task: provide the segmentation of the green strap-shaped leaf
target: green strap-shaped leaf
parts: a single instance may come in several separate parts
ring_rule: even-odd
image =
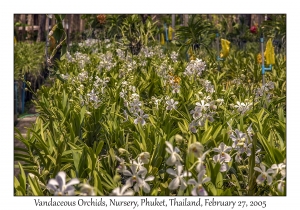
[[[43,194],[39,184],[38,181],[37,177],[32,178],[31,176],[28,176],[28,181],[32,191],[33,195],[38,196],[43,196]]]
[[[86,110],[86,106],[84,106],[81,108],[80,115],[80,124],[82,124]]]

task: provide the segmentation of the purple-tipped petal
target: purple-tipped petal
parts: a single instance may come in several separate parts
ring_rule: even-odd
[[[138,192],[139,190],[139,185],[137,184],[135,184],[133,188],[135,192]]]
[[[219,153],[223,152],[218,148],[213,148],[212,150],[215,152]]]
[[[202,181],[202,183],[205,183],[210,181],[212,179],[209,177],[205,177]]]
[[[222,156],[224,158],[224,162],[230,162],[231,158],[231,156],[229,154],[225,153],[223,153]]]
[[[127,191],[121,195],[125,196],[130,196],[134,195],[134,191],[130,190]]]
[[[178,165],[177,168],[177,174],[180,175],[182,173],[183,167],[182,165]]]
[[[167,152],[172,153],[173,151],[173,146],[170,142],[166,141],[165,140],[165,144],[166,144],[168,148],[167,148],[166,147]],[[170,150],[168,151],[167,149],[168,149]]]
[[[260,174],[257,178],[256,180],[257,184],[261,184],[265,182],[264,181],[266,180],[266,177],[262,174]]]
[[[259,172],[262,173],[264,172],[258,167],[254,167],[254,170]]]
[[[266,172],[266,173],[271,174],[275,172],[273,169],[268,169]]]
[[[176,162],[176,157],[174,153],[172,153],[168,159],[167,158],[166,164],[170,166],[173,166]]]
[[[179,177],[176,177],[176,178],[172,180],[169,184],[168,188],[171,190],[175,190],[178,189],[178,188],[180,181]]]
[[[197,191],[197,187],[194,187],[191,192],[192,195],[194,196],[198,196]]]
[[[215,163],[219,162],[220,160],[220,155],[215,155],[214,157],[213,155],[213,159]]]
[[[197,185],[197,183],[195,179],[189,179],[187,183],[191,185]]]
[[[128,176],[132,176],[132,173],[128,170],[124,170],[123,173],[123,175]]]
[[[176,177],[177,175],[177,174],[173,169],[169,168],[166,170],[167,173]]]
[[[145,193],[149,193],[151,189],[149,185],[148,183],[147,185],[146,181],[143,186],[143,190]]]
[[[148,177],[144,180],[145,182],[149,181],[153,181],[154,180],[154,176],[150,176]]]
[[[225,153],[231,151],[232,149],[232,147],[228,146],[230,147],[225,146],[225,150],[224,151]]]
[[[229,167],[226,163],[222,163],[220,168],[220,172],[224,172],[228,170],[229,168]]]
[[[64,186],[66,182],[65,177],[66,179],[66,173],[62,171],[58,173],[56,177],[56,181],[57,181],[59,185],[60,191],[63,191],[63,186]]]
[[[181,190],[185,190],[187,188],[187,184],[185,180],[183,179],[181,179],[180,191]]]
[[[264,166],[261,162],[260,166],[262,171],[265,172],[266,170],[265,164]]]
[[[273,181],[271,176],[268,175],[267,178],[267,184],[270,185],[271,185],[272,181]]]
[[[206,172],[206,170],[203,170],[199,172],[197,176],[199,184],[200,183],[201,183],[204,175]]]
[[[54,179],[50,179],[48,183],[50,185],[57,186],[60,184],[57,182],[58,181]]]
[[[75,178],[71,179],[66,185],[66,187],[73,185],[78,184],[80,183],[79,179]]]
[[[222,141],[219,146],[220,151],[224,151],[226,146]]]

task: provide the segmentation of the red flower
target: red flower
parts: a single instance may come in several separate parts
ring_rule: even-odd
[[[253,34],[256,34],[258,29],[257,26],[253,25],[255,26],[253,26],[250,28],[250,32]]]

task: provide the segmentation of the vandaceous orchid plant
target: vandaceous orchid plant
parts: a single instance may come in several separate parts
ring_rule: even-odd
[[[284,62],[279,61],[275,63],[273,73],[265,76],[268,82],[263,87],[258,80],[248,81],[260,66],[254,66],[256,57],[249,52],[249,56],[241,58],[239,53],[228,56],[223,68],[231,70],[220,72],[215,70],[216,65],[209,55],[190,61],[182,60],[176,56],[178,52],[169,52],[158,45],[143,46],[137,55],[132,55],[122,41],[102,40],[90,40],[80,44],[75,53],[67,52],[65,58],[57,63],[60,76],[50,87],[44,86],[35,93],[35,106],[39,115],[36,122],[24,136],[16,129],[16,138],[25,144],[25,148],[15,148],[15,161],[19,161],[20,174],[14,178],[14,195],[129,195],[146,196],[192,195],[196,196],[211,195],[285,195],[286,172],[286,140],[285,83]]]

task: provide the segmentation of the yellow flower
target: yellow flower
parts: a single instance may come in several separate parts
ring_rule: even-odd
[[[195,60],[196,59],[192,48],[191,46],[188,51],[188,53],[190,60]]]
[[[165,40],[164,35],[162,32],[160,38],[161,45],[164,45],[165,44]]]
[[[172,27],[170,26],[169,25],[168,32],[168,39],[171,40],[172,40],[172,34],[174,31]]]
[[[220,57],[222,58],[226,58],[229,54],[230,47],[230,43],[229,41],[225,39],[221,39],[222,52],[221,53]]]
[[[272,44],[272,39],[270,38],[267,42],[266,47],[265,54],[264,52],[265,56],[266,64],[273,65],[271,64],[275,64],[275,57],[274,48]]]
[[[52,36],[49,37],[50,45],[50,51],[53,51],[56,46],[56,41],[54,37]]]

